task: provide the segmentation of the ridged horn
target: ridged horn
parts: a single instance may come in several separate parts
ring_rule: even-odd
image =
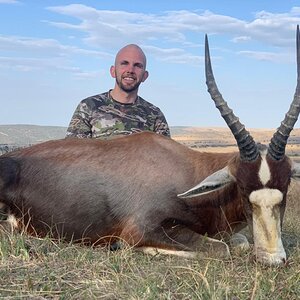
[[[280,126],[274,134],[269,145],[268,154],[271,158],[275,160],[279,160],[283,158],[285,154],[285,150],[286,146],[290,133],[293,129],[294,125],[298,118],[300,110],[300,51],[299,47],[300,39],[299,29],[299,25],[297,25],[296,38],[297,60],[297,84],[296,89],[293,100],[288,111],[285,116],[284,120],[282,121]]]
[[[257,159],[259,152],[256,144],[249,132],[245,128],[245,127],[239,120],[235,115],[226,102],[219,91],[215,81],[212,69],[207,35],[205,35],[205,64],[206,82],[208,89],[208,91],[211,97],[226,123],[230,129],[236,140],[239,149],[240,155],[241,160],[246,161],[253,161]]]

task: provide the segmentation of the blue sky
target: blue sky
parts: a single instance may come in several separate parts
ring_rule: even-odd
[[[140,95],[161,108],[171,126],[193,126],[208,127],[225,125],[206,90],[204,74],[204,34],[208,33],[215,77],[222,95],[247,128],[273,128],[278,127],[292,100],[296,83],[295,44],[295,29],[300,20],[300,2],[287,0],[256,0],[248,1],[234,0],[178,1],[174,0],[148,1],[54,1],[26,1],[0,0],[0,124],[26,124],[67,126],[76,106],[82,99],[108,90],[113,87],[114,81],[109,74],[109,68],[113,62],[116,50],[129,43],[138,43],[144,50],[148,59],[149,78],[141,85]]]

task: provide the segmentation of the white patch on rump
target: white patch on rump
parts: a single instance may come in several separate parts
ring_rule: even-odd
[[[0,210],[3,210],[2,215],[7,217],[6,218],[6,219],[0,221],[0,224],[9,224],[9,225],[11,228],[13,230],[17,228],[18,228],[18,222],[15,216],[10,213],[9,210],[6,205],[2,202],[0,202]]]
[[[14,229],[18,228],[18,222],[15,216],[11,214],[9,215],[8,216],[6,222],[10,224],[12,229]]]

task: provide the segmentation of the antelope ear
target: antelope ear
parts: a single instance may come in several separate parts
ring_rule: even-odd
[[[195,197],[209,193],[218,190],[231,183],[231,182],[235,182],[235,177],[231,175],[231,174],[228,169],[228,167],[226,167],[222,169],[205,178],[204,180],[197,185],[185,192],[177,195],[180,198],[190,198]]]
[[[292,163],[291,177],[296,180],[300,180],[300,163],[298,163],[294,161]]]

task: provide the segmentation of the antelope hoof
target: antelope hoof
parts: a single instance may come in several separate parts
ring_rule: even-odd
[[[250,245],[245,235],[244,235],[240,233],[236,233],[232,235],[229,242],[232,249],[235,253],[240,254],[250,249]]]

